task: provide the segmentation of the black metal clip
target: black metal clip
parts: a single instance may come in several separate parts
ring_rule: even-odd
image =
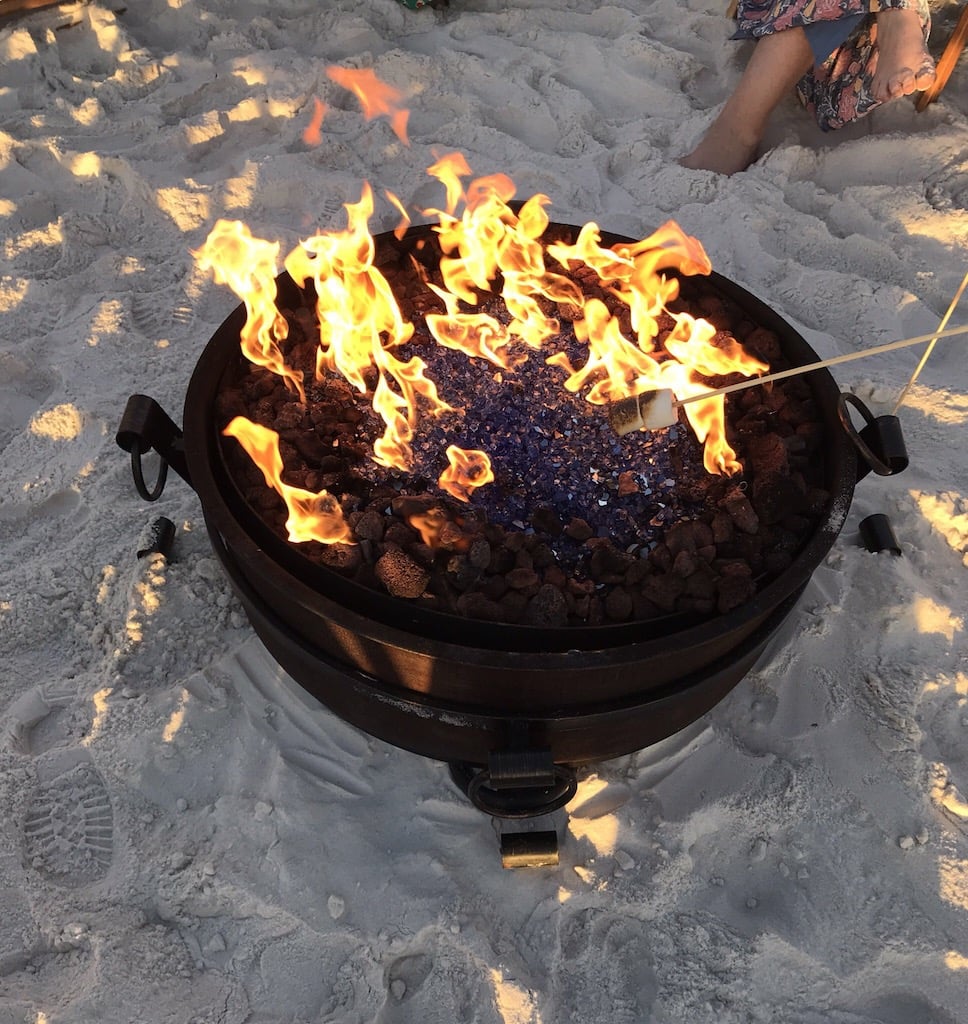
[[[862,462],[858,462],[857,481],[861,480],[872,470],[879,475],[887,477],[901,472],[910,464],[898,417],[891,415],[874,417],[866,405],[855,395],[846,392],[839,395],[838,412],[843,428],[862,456]],[[851,419],[848,404],[860,411],[866,425],[858,432]]]
[[[136,394],[129,397],[116,437],[117,445],[131,454],[131,468],[135,486],[140,496],[148,501],[155,501],[162,495],[167,478],[167,470],[170,465],[191,487],[191,482],[183,445],[183,433],[155,400],[145,395]],[[145,482],[142,464],[142,456],[153,448],[162,459],[154,486],[150,490]]]

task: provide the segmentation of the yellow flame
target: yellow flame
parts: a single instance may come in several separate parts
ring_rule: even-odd
[[[227,284],[245,304],[247,318],[241,332],[241,341],[244,354],[252,362],[282,376],[287,385],[298,392],[301,401],[305,401],[301,373],[288,369],[278,345],[288,337],[288,324],[276,308],[276,262],[280,245],[255,239],[246,225],[236,221],[218,220],[201,249],[192,252],[200,268],[212,271],[217,283]]]
[[[424,402],[429,413],[435,415],[452,408],[438,397],[435,383],[424,376],[425,364],[417,355],[405,362],[396,358],[390,350],[409,341],[415,328],[404,320],[387,279],[374,264],[375,244],[367,226],[373,207],[372,192],[367,184],[358,203],[346,205],[349,223],[346,231],[322,233],[305,240],[285,260],[286,271],[301,288],[311,279],[317,294],[316,310],[319,323],[319,343],[316,376],[321,380],[327,372],[340,374],[363,394],[368,390],[364,372],[375,367],[379,379],[374,391],[373,407],[387,425],[383,437],[374,444],[374,460],[379,464],[407,471],[413,463],[410,442],[417,416],[418,397]]]
[[[310,122],[303,133],[303,140],[307,145],[316,146],[320,144],[322,140],[322,135],[321,126],[327,110],[326,105],[316,97],[314,97],[314,111]]]
[[[267,484],[281,496],[290,512],[286,523],[289,539],[295,543],[314,540],[324,543],[353,543],[350,528],[344,518],[338,501],[325,490],[314,492],[288,485],[282,481],[283,462],[279,449],[279,438],[277,433],[243,417],[235,417],[223,432],[227,436],[234,437],[261,471]]]
[[[528,359],[528,350],[547,350],[560,331],[556,307],[574,323],[575,336],[588,350],[583,367],[573,367],[565,352],[544,351],[546,363],[566,371],[565,388],[598,405],[662,387],[685,399],[709,389],[708,377],[761,374],[770,368],[709,322],[668,310],[679,291],[678,275],[709,274],[712,266],[701,244],[670,220],[647,238],[603,248],[598,226],[586,223],[573,244],[542,242],[549,223],[546,196],[537,194],[513,210],[514,183],[501,173],[462,182],[471,172],[461,153],[440,155],[427,171],[445,186],[445,209],[423,211],[437,217],[440,282],[425,282],[444,304],[445,312],[426,315],[426,325],[438,344],[509,370]],[[315,290],[319,342],[316,354],[315,378],[339,375],[370,400],[385,429],[373,446],[372,460],[383,466],[407,472],[413,464],[412,440],[420,416],[459,412],[441,398],[420,357],[402,360],[393,353],[412,339],[415,325],[405,320],[387,279],[375,264],[375,241],[367,226],[373,211],[373,191],[365,183],[358,203],[346,203],[348,228],[309,236],[286,257],[284,266],[297,286]],[[244,301],[248,317],[240,336],[244,353],[253,362],[276,372],[305,401],[301,373],[286,366],[280,345],[288,336],[288,324],[277,308],[275,276],[279,245],[254,238],[240,222],[219,221],[196,257],[201,269],[212,269],[218,282],[229,284]],[[290,508],[290,538],[346,541],[350,535],[335,498],[284,485],[277,441],[235,422],[226,432],[237,437]],[[704,448],[704,464],[708,472],[731,475],[742,469],[726,437],[724,398],[686,404],[685,415]],[[372,71],[330,68],[328,77],[358,94],[366,117],[390,116],[399,130],[405,122],[398,92],[378,81]],[[493,476],[487,454],[451,447],[440,487],[464,501]],[[616,316],[600,296],[587,297],[571,275],[596,280],[598,294],[609,293],[628,310]],[[468,308],[493,297],[502,299],[506,317]],[[398,198],[389,196],[402,217],[398,235],[410,221]],[[548,257],[569,273],[549,269]]]
[[[445,450],[450,465],[441,475],[438,482],[441,488],[460,500],[468,502],[474,490],[494,480],[494,476],[489,458],[485,452],[478,450],[467,450],[451,445]]]

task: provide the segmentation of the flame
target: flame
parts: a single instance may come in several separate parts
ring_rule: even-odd
[[[307,145],[316,146],[320,144],[322,140],[321,126],[327,110],[326,104],[314,96],[314,110],[312,118],[309,124],[304,131],[302,138]]]
[[[407,522],[420,533],[422,542],[427,546],[435,549],[440,546],[440,539],[444,526],[452,521],[443,509],[438,507],[433,507],[424,511],[413,513],[407,516]]]
[[[547,271],[540,237],[549,223],[543,207],[550,201],[541,194],[529,199],[516,214],[508,204],[516,188],[506,175],[493,175],[473,180],[464,191],[459,179],[470,172],[461,154],[451,154],[438,160],[428,171],[446,186],[446,209],[425,211],[439,216],[437,231],[444,257],[439,262],[445,288],[430,287],[444,299],[448,314],[428,317],[428,325],[439,343],[465,351],[469,356],[482,355],[505,368],[525,361],[526,354],[511,357],[499,351],[517,339],[534,350],[559,333],[559,321],[543,313],[541,301],[581,303],[581,291],[569,278]],[[483,294],[493,294],[493,285],[499,277],[502,283],[500,294],[512,321],[505,327],[490,316],[458,312],[458,300],[476,306]],[[465,207],[461,218],[454,215],[462,200]]]
[[[574,245],[550,244],[547,252],[564,265],[577,262],[589,267],[628,307],[634,341],[624,336],[620,323],[597,298],[581,302],[586,318],[574,324],[577,336],[588,344],[589,356],[584,367],[576,371],[563,353],[555,353],[546,360],[570,373],[563,386],[575,393],[591,382],[587,400],[597,405],[659,388],[669,388],[681,399],[710,389],[702,377],[738,372],[747,376],[768,371],[768,365],[744,352],[734,338],[720,338],[714,325],[685,313],[672,314],[676,324],[661,344],[676,360],[654,360],[659,329],[658,317],[679,294],[679,280],[661,273],[670,269],[684,275],[709,274],[712,266],[699,240],[688,236],[671,220],[642,241],[602,249],[597,224],[584,224]],[[720,397],[685,405],[686,417],[704,448],[704,467],[711,473],[733,475],[743,469],[726,438],[724,398]]]
[[[327,77],[355,94],[361,103],[364,117],[367,121],[379,116],[389,116],[392,129],[397,136],[405,145],[409,145],[407,134],[407,126],[409,111],[400,106],[402,95],[397,89],[379,80],[372,69],[351,69],[332,66],[326,69]]]
[[[316,493],[289,485],[282,481],[283,462],[279,449],[278,433],[237,415],[224,430],[222,434],[235,438],[261,471],[266,481],[283,499],[290,513],[286,523],[289,539],[296,543],[313,540],[326,544],[339,543],[353,543],[351,531],[343,516],[338,500],[325,490]]]
[[[682,276],[710,274],[712,265],[700,242],[670,220],[644,239],[604,247],[598,225],[585,223],[572,243],[541,241],[549,225],[548,197],[539,193],[513,209],[514,183],[503,173],[472,178],[465,156],[455,152],[437,156],[428,171],[444,188],[443,209],[428,209],[441,251],[438,282],[414,261],[427,286],[443,303],[444,312],[425,314],[425,324],[437,344],[510,371],[539,351],[545,363],[565,371],[563,387],[597,405],[665,387],[682,399],[710,389],[709,377],[761,374],[770,368],[706,320],[671,311]],[[413,438],[421,416],[463,412],[441,398],[420,357],[401,358],[395,353],[412,339],[415,326],[405,319],[387,280],[375,264],[375,242],[368,225],[374,209],[371,187],[364,183],[359,202],[346,204],[346,230],[317,233],[301,242],[283,262],[298,287],[315,289],[319,335],[315,371],[317,381],[336,374],[369,398],[385,429],[373,445],[372,460],[381,466],[406,472],[414,465]],[[280,346],[289,328],[276,306],[275,266],[280,245],[254,239],[244,225],[220,220],[196,256],[200,268],[214,270],[216,282],[229,284],[244,301],[248,317],[241,334],[242,351],[252,362],[276,372],[306,402],[301,373],[286,366]],[[283,484],[277,434],[237,417],[224,432],[237,438],[287,504],[289,539],[346,543],[351,533],[336,499],[324,491],[316,494]],[[726,438],[724,399],[720,396],[683,406],[689,424],[704,447],[704,465],[710,473],[733,475],[743,469]],[[400,107],[401,93],[378,80],[371,70],[328,68],[328,77],[358,95],[366,119],[386,115],[405,143],[407,112]],[[487,453],[450,446],[440,488],[467,503],[478,488],[495,479]],[[586,352],[584,365],[574,366],[565,351],[555,351],[561,317],[567,317]],[[443,523],[423,513],[410,520],[428,545],[436,546]],[[326,107],[317,99],[313,121],[303,138],[317,142]],[[401,219],[394,233],[401,238],[411,220],[401,200],[387,193]],[[576,280],[595,285],[588,297]]]
[[[218,220],[201,249],[191,251],[200,269],[212,271],[216,283],[227,284],[244,303],[247,319],[240,333],[241,346],[246,357],[254,364],[265,367],[284,378],[288,387],[298,392],[301,401],[305,401],[301,372],[289,370],[277,345],[288,337],[288,324],[276,308],[276,260],[280,248],[279,244],[253,238],[247,226],[237,221]]]
[[[464,450],[451,444],[445,451],[450,465],[441,475],[438,482],[441,488],[462,501],[468,502],[474,490],[494,480],[494,476],[488,455],[480,450]]]
[[[345,205],[350,223],[346,231],[319,234],[306,240],[286,257],[285,268],[300,288],[312,279],[316,290],[319,331],[316,377],[322,380],[327,372],[340,374],[363,394],[368,390],[364,372],[372,368],[379,374],[372,405],[387,425],[383,436],[374,444],[375,462],[388,467],[409,470],[413,458],[410,443],[417,417],[418,398],[423,399],[430,415],[453,410],[439,398],[435,383],[424,376],[425,363],[416,355],[404,363],[389,351],[407,342],[413,334],[413,324],[404,322],[386,277],[374,266],[375,245],[367,226],[373,207],[372,191],[365,186],[359,203]]]

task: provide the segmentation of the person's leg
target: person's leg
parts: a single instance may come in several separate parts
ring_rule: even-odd
[[[714,122],[693,151],[678,161],[685,168],[710,170],[727,175],[745,169],[754,160],[772,112],[813,64],[812,49],[802,28],[790,28],[761,38],[757,42],[743,75]]]
[[[876,101],[884,102],[928,88],[936,77],[936,68],[925,43],[921,20],[916,8],[883,10],[876,15],[876,33],[877,65],[871,81],[871,94]]]

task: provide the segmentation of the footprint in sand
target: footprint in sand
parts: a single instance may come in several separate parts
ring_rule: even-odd
[[[22,695],[10,706],[0,732],[3,745],[15,753],[36,756],[53,747],[76,743],[87,726],[86,716],[84,725],[72,718],[68,709],[77,696],[75,686],[68,682],[39,685]]]
[[[162,291],[136,294],[131,297],[131,317],[134,325],[140,333],[150,340],[168,339],[185,331],[194,320],[194,312],[185,298],[183,291],[177,287],[171,287]]]
[[[395,1003],[401,1003],[415,996],[433,969],[433,959],[425,953],[415,953],[397,958],[388,967],[385,974],[385,981],[390,1000]]]
[[[649,930],[640,919],[597,907],[568,912],[567,905],[562,909],[558,930],[558,952],[551,963],[555,981],[563,994],[562,1005],[569,1007],[560,1024],[574,1024],[595,1018],[599,1012],[602,991],[609,991],[612,1001],[610,1020],[615,1024],[632,1024],[649,1019],[658,990],[654,951]],[[610,954],[603,961],[607,966],[598,979],[598,985],[589,987],[582,981],[604,954]]]
[[[450,942],[446,936],[432,929],[416,939],[416,945],[389,963],[384,972],[385,1000],[374,1024],[407,1024],[419,1021],[423,1024],[443,1024],[458,1020],[468,1024],[497,1024],[510,1018],[500,1013],[498,995],[490,972],[485,972],[466,950]]]
[[[28,807],[23,826],[25,864],[44,875],[51,881],[64,886],[77,887],[101,880],[107,875],[112,860],[114,828],[112,807],[103,779],[84,748],[57,748],[37,758],[37,788]]]
[[[90,725],[86,715],[81,721],[75,709],[76,688],[69,683],[39,685],[17,699],[8,710],[0,735],[3,745],[12,752],[36,759],[36,788],[28,804],[23,824],[23,854],[25,867],[33,869],[55,883],[75,888],[105,878],[112,861],[114,841],[113,811],[104,781],[86,749],[78,744]]]

